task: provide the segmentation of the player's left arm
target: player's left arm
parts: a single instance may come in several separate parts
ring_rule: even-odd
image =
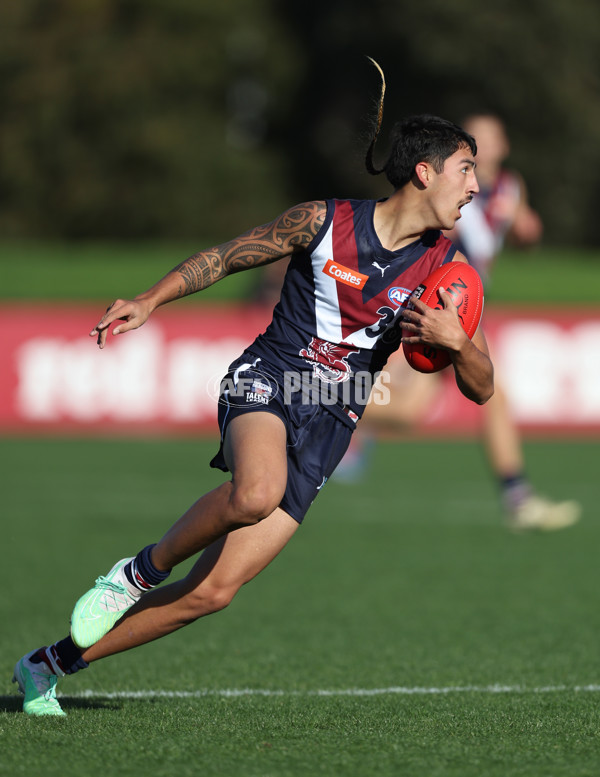
[[[484,404],[492,395],[494,390],[493,377],[493,368],[486,340],[483,331],[479,327],[471,341],[462,327],[457,309],[449,293],[440,287],[439,296],[444,308],[440,309],[432,308],[416,298],[411,299],[414,310],[406,310],[403,316],[403,329],[411,334],[403,337],[403,342],[427,344],[447,350],[453,364],[457,386],[467,398],[479,404]],[[466,262],[466,258],[458,252],[453,260]]]
[[[466,397],[479,404],[483,404],[489,400],[494,392],[494,370],[485,336],[480,325],[471,340],[463,333],[464,337],[461,347],[457,350],[450,350],[450,355],[454,369],[457,386]],[[454,305],[450,296],[447,292],[442,292],[444,308],[453,307],[458,320],[458,312]],[[465,256],[458,252],[453,260],[468,263]]]
[[[494,372],[485,336],[480,327],[471,340],[467,337],[463,347],[456,351],[450,351],[450,355],[454,369],[456,382],[459,389],[467,398],[479,404],[483,404],[489,400],[494,392]],[[451,305],[452,301],[446,293]]]

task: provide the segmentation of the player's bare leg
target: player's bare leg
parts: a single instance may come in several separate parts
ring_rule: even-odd
[[[98,642],[81,654],[72,643],[65,654],[65,645],[70,638],[26,654],[16,665],[14,678],[24,696],[24,711],[31,716],[65,716],[54,693],[58,678],[86,667],[91,661],[141,645],[178,629],[196,619],[224,608],[231,600],[242,585],[252,579],[282,550],[299,526],[287,513],[278,508],[273,514],[258,524],[234,531],[216,541],[205,551],[187,576],[183,580],[149,592]]]
[[[438,374],[424,374],[416,371],[409,364],[400,350],[391,355],[384,370],[375,383],[371,396],[360,423],[353,435],[349,448],[332,477],[336,480],[353,482],[363,474],[368,465],[369,452],[375,439],[396,439],[414,431],[429,412],[440,391],[442,382]]]
[[[232,474],[232,480],[199,499],[167,532],[152,550],[152,561],[158,569],[167,570],[205,548],[215,540],[231,530],[256,523],[272,512],[279,504],[285,491],[287,476],[286,447],[286,431],[283,423],[279,417],[269,412],[254,412],[236,417],[227,428],[224,450],[225,459]]]
[[[495,382],[495,393],[483,408],[483,425],[482,429],[483,441],[489,463],[493,471],[499,478],[506,477],[522,472],[524,467],[520,436],[510,412],[506,395],[496,377]]]
[[[254,525],[272,513],[282,499],[287,483],[286,432],[282,419],[271,413],[262,411],[247,413],[234,418],[227,429],[224,450],[225,459],[232,474],[232,479],[200,498],[167,532],[157,545],[145,547],[135,558],[125,558],[117,562],[107,575],[97,579],[95,585],[78,600],[71,616],[71,637],[80,648],[90,647],[109,631],[120,617],[148,590],[166,579],[172,567],[198,553],[220,537],[241,527]]]
[[[154,590],[143,596],[101,640],[83,652],[82,657],[89,662],[141,645],[175,631],[199,618],[222,609],[228,605],[242,585],[251,580],[275,558],[293,535],[299,524],[279,507],[267,518],[255,525],[241,528],[219,539],[206,549],[187,576],[181,580]]]
[[[575,501],[554,502],[535,493],[525,475],[525,466],[520,434],[511,413],[506,394],[496,379],[495,393],[483,408],[483,441],[490,467],[503,487],[503,500],[509,526],[516,530],[555,530],[565,528],[577,522],[581,512],[581,506]]]
[[[381,434],[396,434],[403,431],[411,431],[419,425],[431,408],[440,391],[441,385],[440,377],[437,373],[425,374],[416,371],[409,365],[401,351],[397,351],[390,357],[384,371],[377,382],[360,424]],[[375,395],[389,401],[374,402]],[[390,393],[386,396],[385,388]]]

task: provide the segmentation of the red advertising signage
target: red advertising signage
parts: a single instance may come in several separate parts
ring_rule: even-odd
[[[159,310],[141,330],[109,339],[106,348],[100,351],[88,334],[100,316],[96,306],[72,306],[4,305],[0,310],[0,433],[138,433],[143,434],[216,432],[216,398],[220,380],[230,363],[268,323],[271,314],[263,309],[183,303]],[[497,372],[517,423],[525,430],[544,432],[600,433],[600,311],[590,310],[567,315],[550,309],[531,311],[494,309],[484,313],[484,324]],[[427,435],[474,431],[480,422],[481,409],[461,397],[453,382],[451,370],[446,370],[442,386],[419,428]]]

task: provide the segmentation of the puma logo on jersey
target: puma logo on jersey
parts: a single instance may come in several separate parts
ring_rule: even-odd
[[[340,282],[358,289],[362,289],[367,281],[368,276],[344,266],[330,259],[329,259],[323,268],[322,272]]]
[[[383,278],[385,272],[389,267],[389,265],[382,267],[377,263],[379,262],[372,262],[372,266],[373,266],[380,270]]]

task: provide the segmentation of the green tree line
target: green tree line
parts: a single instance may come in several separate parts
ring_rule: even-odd
[[[231,0],[218,4],[197,0],[21,0],[0,6],[0,203],[0,238],[84,239],[101,238],[122,239],[227,236],[268,219],[296,200],[329,196],[378,196],[387,193],[385,181],[365,174],[363,156],[379,86],[377,76],[365,55],[374,56],[384,68],[388,83],[384,128],[378,153],[383,159],[387,132],[397,118],[415,112],[434,112],[457,121],[472,110],[491,110],[506,120],[512,140],[511,163],[525,175],[533,202],[545,220],[547,243],[598,246],[595,211],[600,189],[600,5],[594,0],[502,1],[485,5],[469,0],[408,2],[341,0],[295,3]]]

